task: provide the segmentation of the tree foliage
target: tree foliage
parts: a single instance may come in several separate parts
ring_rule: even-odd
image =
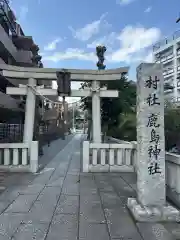
[[[164,118],[165,126],[165,134],[166,146],[166,150],[168,150],[175,146],[175,145],[179,143],[180,139],[180,108],[176,106],[171,104],[167,104],[165,110]]]

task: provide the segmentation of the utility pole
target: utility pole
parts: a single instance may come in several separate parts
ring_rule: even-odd
[[[63,134],[62,139],[65,140],[65,96],[63,96],[63,122],[62,120]]]
[[[85,120],[86,116],[86,111],[84,111],[84,115],[83,126],[83,132],[85,135],[85,126],[86,118]]]
[[[75,116],[74,112],[75,108],[74,110],[74,104],[72,104],[73,118],[73,124],[72,129],[73,127],[73,133],[75,133]]]

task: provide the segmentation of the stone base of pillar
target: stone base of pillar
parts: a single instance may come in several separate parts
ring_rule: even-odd
[[[140,204],[138,202],[135,198],[128,198],[128,201],[127,206],[129,209],[135,220],[139,222],[180,222],[180,212],[174,207],[167,203],[166,206],[158,207],[144,207]]]

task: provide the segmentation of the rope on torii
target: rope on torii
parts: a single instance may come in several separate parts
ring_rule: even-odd
[[[93,133],[94,142],[102,142],[100,137],[101,133],[100,110],[100,98],[118,97],[118,90],[111,90],[100,88],[100,81],[106,81],[119,80],[123,73],[127,73],[129,68],[127,67],[123,67],[115,69],[103,70],[90,70],[68,69],[64,72],[70,72],[70,81],[91,82],[93,87],[90,89],[85,89],[73,90],[72,88],[70,95],[62,93],[63,94],[56,94],[59,92],[55,89],[48,89],[37,86],[37,80],[54,81],[54,80],[58,81],[57,72],[62,72],[62,69],[40,68],[17,67],[3,64],[0,64],[0,68],[4,77],[14,79],[19,79],[22,81],[28,81],[28,86],[22,87],[6,87],[6,93],[10,95],[15,95],[26,96],[25,117],[24,132],[23,141],[29,144],[29,150],[30,148],[33,137],[33,132],[35,113],[36,96],[38,95],[47,101],[57,104],[61,104],[60,102],[51,100],[45,96],[58,96],[78,97],[83,98],[79,101],[81,101],[87,97],[92,97],[92,105],[93,129],[94,135]],[[104,59],[103,54],[105,48],[101,48],[97,53],[101,65]],[[62,78],[58,80],[63,84],[62,83]],[[76,103],[71,103],[72,105]]]
[[[62,103],[58,101],[58,102],[52,100],[46,97],[42,94],[36,90],[37,89],[29,85],[26,86],[30,88],[37,94],[35,95],[38,95],[44,99],[46,101],[54,104],[55,105],[61,105]],[[86,96],[77,101],[70,103],[69,102],[69,106],[71,103],[72,105],[77,103],[85,99],[86,98],[88,97]]]
[[[38,95],[43,98],[44,101],[47,101],[47,103],[52,103],[54,105],[62,105],[62,102],[60,102],[54,101],[46,97],[38,91],[37,90],[37,89],[32,86],[31,86],[27,84],[26,86],[29,88],[31,88],[33,92],[37,95]],[[84,96],[86,97],[83,97],[79,100],[75,101],[71,103],[68,103],[68,107],[70,105],[78,104],[77,103],[82,101],[88,97],[89,96]],[[100,90],[100,87],[95,89],[91,87],[89,88],[91,91],[92,92],[96,92]]]

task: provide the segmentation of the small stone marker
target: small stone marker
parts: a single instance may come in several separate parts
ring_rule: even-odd
[[[137,69],[137,199],[128,199],[128,206],[137,220],[142,221],[156,221],[167,220],[176,221],[179,217],[179,213],[175,208],[166,205],[165,174],[165,149],[164,126],[164,82],[161,65],[152,63],[142,63]]]

